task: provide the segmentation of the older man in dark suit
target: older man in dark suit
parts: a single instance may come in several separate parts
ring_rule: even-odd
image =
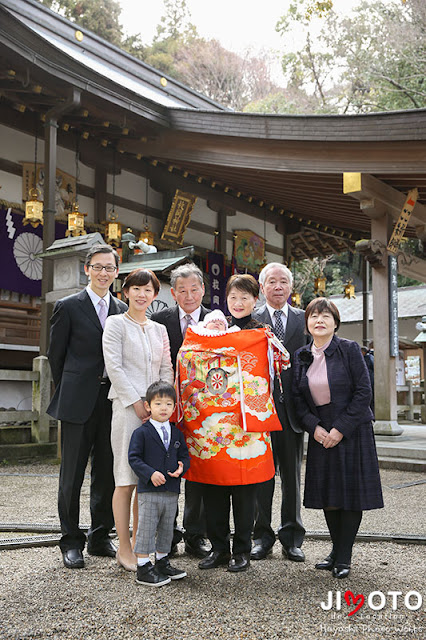
[[[208,310],[201,304],[205,291],[202,271],[192,262],[178,267],[171,272],[171,293],[178,305],[152,314],[151,319],[166,326],[170,342],[172,363],[175,371],[177,354],[182,344],[188,326],[195,325],[204,318]],[[185,480],[185,503],[183,520],[185,545],[185,552],[198,558],[204,558],[210,551],[204,538],[206,527],[202,496],[202,484]],[[175,529],[174,546],[179,542],[180,536]]]
[[[48,410],[49,415],[61,421],[61,465],[59,483],[58,506],[62,535],[60,546],[65,567],[73,569],[84,567],[83,551],[86,540],[85,534],[79,527],[80,493],[89,456],[91,456],[91,484],[90,499],[91,525],[88,535],[88,554],[115,557],[116,548],[109,539],[109,533],[114,524],[112,510],[112,497],[114,486],[110,438],[111,422],[111,403],[107,397],[110,385],[109,380],[105,377],[102,344],[103,326],[108,315],[122,313],[128,308],[124,303],[110,295],[109,288],[118,273],[119,254],[108,245],[96,245],[88,251],[84,268],[90,284],[83,291],[60,300],[56,303],[51,320],[51,331],[48,355],[55,387],[55,392]]]
[[[271,433],[275,464],[279,470],[282,484],[281,521],[278,536],[283,548],[283,553],[289,560],[302,562],[305,558],[301,548],[305,532],[301,518],[300,477],[303,454],[303,430],[297,417],[291,391],[292,381],[292,367],[281,373],[284,393],[282,398],[277,380],[275,385],[274,400],[283,431]],[[292,358],[295,351],[306,344],[307,340],[305,333],[304,311],[290,306],[287,302],[292,290],[292,275],[290,269],[279,263],[270,263],[261,271],[259,279],[261,290],[266,299],[266,304],[257,310],[253,315],[257,320],[271,326],[274,332],[283,343]],[[253,534],[254,544],[250,558],[257,560],[263,559],[271,552],[275,539],[275,533],[271,526],[272,504],[275,482],[274,478],[257,486],[257,517]]]

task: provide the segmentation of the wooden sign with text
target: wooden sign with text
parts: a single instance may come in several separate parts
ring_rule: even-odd
[[[194,207],[197,197],[192,194],[181,191],[177,189],[175,193],[171,207],[161,237],[161,239],[170,241],[180,245],[183,245],[184,235],[190,220],[192,211]]]
[[[395,226],[391,237],[388,244],[387,249],[390,253],[396,254],[397,253],[402,239],[418,197],[418,191],[416,187],[415,189],[409,191],[399,218]]]

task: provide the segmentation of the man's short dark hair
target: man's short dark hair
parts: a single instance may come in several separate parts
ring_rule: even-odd
[[[115,262],[118,270],[120,258],[116,250],[111,246],[107,244],[103,245],[93,245],[88,251],[86,255],[85,262],[85,266],[87,267],[91,264],[91,260],[93,256],[100,253],[111,254],[114,256]]]
[[[166,397],[172,399],[176,405],[176,392],[174,387],[169,383],[161,380],[153,383],[147,388],[145,396],[146,402],[150,405],[152,401],[155,397]]]

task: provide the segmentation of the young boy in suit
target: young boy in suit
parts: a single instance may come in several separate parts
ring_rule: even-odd
[[[176,392],[171,384],[159,381],[150,385],[146,392],[145,408],[151,413],[151,418],[134,431],[129,446],[129,463],[139,479],[138,488],[139,521],[134,551],[138,556],[137,576],[136,580],[138,584],[157,587],[185,577],[187,573],[170,565],[169,555],[172,545],[174,524],[180,488],[181,476],[188,470],[190,463],[188,450],[182,433],[169,420],[174,410],[176,402]],[[155,552],[155,566],[150,562],[149,554]]]

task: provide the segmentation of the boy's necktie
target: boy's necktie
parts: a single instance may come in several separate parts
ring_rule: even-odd
[[[161,428],[163,436],[163,442],[166,449],[168,449],[169,441],[169,439],[166,427],[163,425],[161,425]]]

